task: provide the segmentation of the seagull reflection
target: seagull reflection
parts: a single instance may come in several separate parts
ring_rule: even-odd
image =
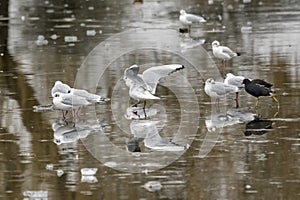
[[[127,144],[128,150],[132,152],[139,152],[141,151],[140,146],[139,147],[140,142],[144,142],[145,147],[149,148],[150,149],[160,151],[182,151],[186,149],[186,148],[187,147],[176,144],[170,140],[166,138],[162,138],[160,135],[156,125],[159,121],[151,121],[147,120],[143,121],[135,120],[131,122],[130,126],[131,132],[134,136]]]
[[[246,126],[245,136],[249,136],[253,134],[256,135],[262,135],[271,130],[272,128],[273,121],[266,119],[260,118],[257,116],[255,116],[255,119],[247,123]]]
[[[244,122],[250,121],[254,119],[254,114],[252,113],[246,112],[245,110],[241,109],[231,109],[226,112],[222,113],[213,113],[206,118],[205,122],[208,132],[213,132],[220,128],[221,128]]]
[[[54,132],[54,143],[58,145],[64,144],[67,143],[72,143],[82,138],[86,138],[94,129],[88,126],[80,126],[74,127],[73,124],[67,123],[54,122],[52,125],[52,129]]]
[[[211,114],[206,118],[205,122],[207,130],[208,130],[203,142],[200,147],[198,157],[202,158],[206,157],[216,144],[222,131],[222,128],[226,126],[230,126],[239,123],[241,123],[253,120],[255,114],[247,112],[246,110],[242,109],[231,109],[227,111],[223,111],[222,113],[216,111],[216,110],[215,106],[212,106]]]
[[[126,113],[125,118],[128,119],[145,119],[152,116],[156,115],[158,112],[158,110],[154,108],[147,108],[143,109],[142,107],[129,107],[126,109]]]

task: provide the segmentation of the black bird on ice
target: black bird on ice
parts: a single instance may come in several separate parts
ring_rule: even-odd
[[[259,98],[261,96],[271,96],[275,102],[279,105],[279,103],[275,96],[274,97],[274,93],[271,89],[271,88],[273,85],[264,81],[265,80],[255,79],[251,81],[248,79],[244,79],[242,83],[245,85],[245,91],[249,94],[257,98],[256,106],[258,106]]]

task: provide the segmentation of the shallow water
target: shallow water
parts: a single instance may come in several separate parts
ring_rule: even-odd
[[[1,93],[0,150],[1,178],[0,197],[4,199],[40,198],[49,199],[193,199],[299,199],[299,124],[300,90],[299,69],[300,47],[299,43],[300,23],[300,13],[297,1],[210,1],[146,1],[142,4],[134,4],[130,1],[24,1],[10,1],[1,5],[0,28],[1,32],[0,83]],[[186,68],[165,78],[157,88],[157,94],[162,100],[147,102],[146,108],[147,119],[139,119],[133,112],[128,94],[128,89],[122,79],[124,69],[135,63],[141,65],[141,71],[158,64],[181,63]],[[259,108],[254,108],[256,100],[244,92],[240,93],[240,108],[235,109],[234,94],[221,101],[218,108],[203,91],[204,80],[210,77],[221,80],[226,71],[251,78],[260,78],[273,83],[280,106],[268,98],[260,99]],[[51,104],[50,91],[56,79],[74,86],[98,93],[112,100],[108,103],[82,109],[74,127],[72,122],[66,123],[62,121],[61,112],[55,111],[36,112],[32,107]],[[178,32],[178,12],[180,8],[204,16],[209,22],[192,27],[191,38]],[[211,42],[216,39],[243,54],[226,63],[225,72],[221,67],[221,62],[212,57]],[[95,175],[81,174],[81,168],[98,168]],[[133,153],[129,150],[140,148],[140,152]],[[140,118],[145,114],[137,107]],[[44,36],[44,40],[37,41],[39,35]]]

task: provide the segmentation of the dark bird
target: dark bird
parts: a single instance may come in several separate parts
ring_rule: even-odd
[[[259,79],[254,79],[256,80],[251,81],[248,79],[244,79],[242,83],[245,85],[245,91],[249,94],[257,98],[256,106],[258,105],[259,97],[262,96],[271,96],[276,103],[279,104],[278,100],[276,98],[273,93],[274,93],[271,89],[272,85],[273,84],[271,84]]]

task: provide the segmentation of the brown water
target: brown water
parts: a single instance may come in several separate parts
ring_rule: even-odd
[[[146,1],[142,4],[134,4],[130,1],[36,1],[32,0],[20,1],[1,2],[0,33],[0,93],[1,116],[0,137],[0,192],[1,199],[22,199],[38,197],[44,199],[299,199],[299,168],[300,72],[300,7],[298,1],[262,1]],[[254,107],[256,99],[242,91],[240,95],[240,108],[235,108],[234,95],[230,95],[217,107],[203,91],[204,80],[210,77],[220,80],[224,72],[217,70],[222,63],[212,57],[211,43],[214,39],[243,54],[226,63],[226,71],[252,78],[261,78],[273,83],[280,108],[269,98],[261,98],[258,109]],[[124,69],[135,63],[141,65],[142,72],[151,65],[173,63],[185,64],[184,69],[163,80],[156,93],[162,100],[148,102],[146,111],[149,116],[147,120],[131,120],[138,117],[132,113],[127,88],[122,80]],[[111,102],[83,109],[74,129],[72,122],[67,125],[61,120],[61,111],[35,112],[33,106],[51,104],[50,91],[56,79],[111,98]],[[209,22],[192,27],[191,39],[186,35],[178,33],[178,18],[180,8],[204,16]],[[173,143],[159,150],[149,141],[141,139],[146,134],[153,134]],[[82,176],[81,168],[98,168],[95,176]],[[142,186],[149,181],[158,181],[162,187],[152,187],[153,193]],[[136,154],[128,151],[132,144],[139,144],[141,152]],[[40,34],[49,42],[44,45],[35,42]],[[256,115],[261,120],[253,120]]]

